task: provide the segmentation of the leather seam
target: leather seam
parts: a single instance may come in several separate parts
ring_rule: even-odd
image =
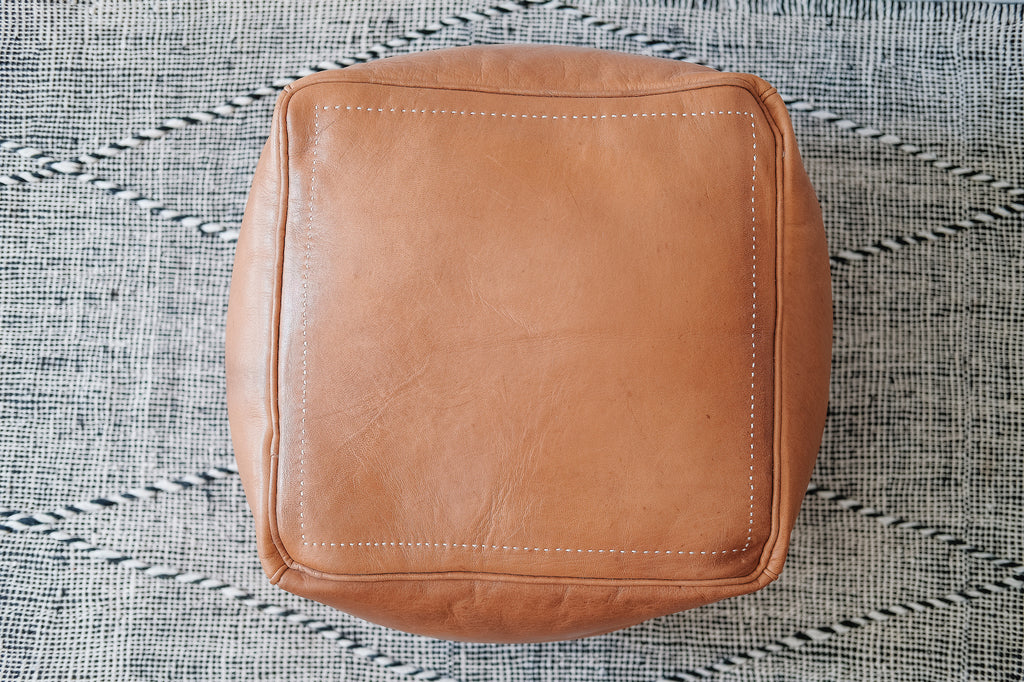
[[[277,510],[279,477],[278,466],[281,443],[280,396],[280,360],[281,314],[283,302],[284,263],[287,248],[289,209],[291,156],[289,150],[289,139],[287,115],[291,94],[283,95],[280,107],[274,113],[272,137],[276,137],[275,148],[280,160],[278,200],[278,220],[275,236],[275,249],[274,292],[270,314],[270,348],[269,381],[270,404],[268,416],[270,420],[270,440],[262,465],[268,469],[269,482],[267,486],[266,511],[267,528],[277,556],[285,566],[291,566],[293,561],[280,535],[278,526],[279,516]],[[271,560],[269,554],[266,559]]]
[[[310,568],[301,564],[284,567],[280,574],[281,578],[289,573],[306,578],[342,583],[466,581],[504,583],[541,584],[592,587],[610,586],[615,587],[717,587],[745,586],[762,582],[766,584],[774,580],[770,577],[766,578],[764,569],[748,576],[729,576],[718,578],[679,579],[675,578],[619,578],[562,576],[544,574],[540,575],[503,571],[459,570],[417,571],[355,574],[329,573]]]
[[[557,99],[606,100],[639,98],[723,87],[738,87],[756,96],[747,78],[740,74],[713,71],[688,75],[706,77],[713,82],[662,86],[634,92],[619,90],[611,90],[582,93],[570,90],[521,90],[481,85],[463,85],[459,83],[427,83],[364,77],[358,79],[350,72],[330,71],[308,77],[308,82],[290,84],[286,89],[290,92],[296,92],[302,89],[321,84],[342,85],[369,85],[394,88],[406,88],[416,90],[431,90],[443,92],[472,93],[518,97],[553,98]]]
[[[663,112],[636,112],[631,114],[577,115],[512,114],[507,112],[478,112],[461,110],[344,106],[345,110],[381,113],[455,114],[465,116],[520,118],[526,120],[605,120],[609,119],[628,120],[643,118],[694,117],[710,115],[742,115],[751,117],[752,150],[753,154],[751,189],[752,298],[751,321],[751,446],[749,474],[750,494],[748,535],[742,548],[715,550],[637,550],[523,547],[515,545],[489,545],[484,543],[388,542],[366,542],[334,543],[310,541],[306,539],[304,527],[304,492],[306,431],[305,427],[307,374],[306,306],[308,295],[309,258],[312,239],[313,215],[315,199],[315,175],[320,132],[319,111],[341,110],[341,105],[330,106],[314,105],[314,130],[310,179],[310,188],[303,282],[302,322],[303,350],[303,384],[301,408],[300,470],[299,495],[300,538],[304,546],[341,548],[346,547],[430,547],[450,549],[472,548],[496,550],[601,554],[626,554],[642,556],[695,555],[713,555],[746,552],[751,546],[754,521],[754,479],[755,445],[754,418],[756,350],[756,185],[757,156],[755,114],[745,111]]]

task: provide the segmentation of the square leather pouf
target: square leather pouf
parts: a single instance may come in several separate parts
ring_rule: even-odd
[[[266,572],[281,587],[384,625],[437,637],[482,641],[536,641],[589,636],[762,587],[778,576],[821,437],[827,398],[831,336],[829,266],[820,213],[800,160],[785,106],[771,86],[757,78],[659,59],[570,46],[503,45],[457,48],[396,57],[303,78],[287,88],[276,105],[273,128],[257,169],[237,251],[229,304],[227,366],[232,434]]]

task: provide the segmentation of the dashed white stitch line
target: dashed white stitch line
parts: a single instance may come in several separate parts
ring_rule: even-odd
[[[496,116],[555,120],[582,119],[629,118],[669,116],[676,117],[715,115],[743,115],[751,117],[753,159],[751,196],[752,228],[752,370],[756,364],[756,215],[755,204],[756,178],[756,137],[755,116],[752,112],[730,111],[634,113],[630,116],[626,114],[556,115],[516,114],[504,112],[468,112],[469,115]],[[750,522],[746,543],[743,547],[729,550],[709,551],[631,550],[608,550],[516,547],[459,543],[361,543],[302,542],[305,546],[338,547],[371,546],[420,546],[504,549],[508,550],[638,554],[715,555],[747,551],[751,543],[754,518],[754,422],[751,426],[750,503]],[[315,173],[316,147],[319,133],[318,112],[321,108],[326,111],[331,109],[340,110],[342,105],[328,106],[315,106],[315,129],[310,194],[310,232],[312,228],[313,177]],[[388,108],[389,113],[433,113],[467,115],[466,111],[426,109],[402,109]],[[304,339],[303,364],[303,414],[305,414],[306,390],[306,343]],[[345,110],[385,112],[385,108],[344,105]],[[304,467],[305,419],[303,415],[302,442],[300,465]],[[304,282],[303,315],[303,335],[305,338],[305,316],[306,286]],[[755,393],[751,394],[751,419],[754,420]],[[306,267],[308,273],[308,260],[309,240],[307,240]],[[300,476],[300,496],[304,495],[302,489],[303,481]],[[300,475],[305,472],[300,467]],[[304,528],[304,523],[300,522],[300,527]]]
[[[308,297],[309,258],[310,252],[313,221],[314,187],[315,181],[316,153],[320,134],[319,121],[319,111],[314,111],[314,141],[312,149],[312,156],[309,203],[309,211],[303,280],[302,324],[303,346],[303,363],[302,417],[301,421],[299,501],[300,532],[301,538],[305,541],[304,526],[304,477],[306,433],[307,367],[307,354],[308,350],[306,309]]]
[[[727,550],[705,551],[665,550],[609,549],[567,548],[563,547],[549,548],[524,546],[492,545],[477,543],[456,543],[377,541],[379,542],[303,542],[305,546],[342,548],[343,547],[374,547],[387,548],[406,547],[458,549],[483,549],[513,551],[612,554],[649,555],[714,555],[734,553],[745,551],[739,548]]]
[[[610,118],[626,119],[637,118],[652,118],[669,116],[676,117],[715,115],[745,115],[754,118],[751,112],[731,111],[675,112],[641,112],[617,114],[535,114],[500,112],[403,108],[402,109],[345,105],[335,105],[333,106],[317,106],[316,109],[331,110],[338,110],[342,109],[354,111],[400,113],[443,114],[485,116],[496,116],[529,119],[565,120],[580,119],[589,119],[594,120]]]
[[[754,420],[755,402],[755,384],[756,346],[756,209],[755,197],[757,152],[755,120],[753,114],[749,114],[751,118],[753,159],[752,168],[751,203],[752,257],[752,311],[751,336],[752,340],[751,405],[751,442],[749,474],[750,492],[750,502],[748,536],[743,549],[748,549],[752,541],[752,532],[754,520],[754,475],[755,452],[754,444],[755,440]]]

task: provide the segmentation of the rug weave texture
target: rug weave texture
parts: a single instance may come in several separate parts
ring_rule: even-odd
[[[1024,5],[979,3],[777,2],[530,1],[178,0],[76,2],[5,0],[0,7],[0,680],[459,680],[654,682],[658,680],[1021,680],[1024,674],[1024,188]],[[821,452],[781,579],[761,591],[601,636],[572,642],[517,645],[454,643],[394,632],[283,592],[268,583],[257,562],[252,520],[233,464],[224,383],[224,322],[237,230],[278,91],[303,74],[402,53],[487,43],[556,43],[699,61],[720,69],[759,74],[787,99],[806,166],[821,201],[832,260],[835,330],[829,412]]]

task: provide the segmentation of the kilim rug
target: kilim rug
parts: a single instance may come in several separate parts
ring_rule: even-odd
[[[1024,669],[1024,169],[1024,6],[1012,4],[795,0],[677,2],[645,0],[388,0],[96,0],[92,2],[1,0],[0,19],[0,679],[7,680],[633,680],[1021,680]],[[609,635],[570,642],[522,645],[451,643],[390,631],[270,587],[257,562],[252,523],[233,464],[225,403],[223,335],[234,243],[255,164],[279,90],[301,75],[402,53],[469,44],[517,42],[586,45],[755,73],[775,85],[788,101],[802,152],[822,203],[832,256],[835,332],[829,415],[819,460],[782,578],[758,593],[650,621]]]

